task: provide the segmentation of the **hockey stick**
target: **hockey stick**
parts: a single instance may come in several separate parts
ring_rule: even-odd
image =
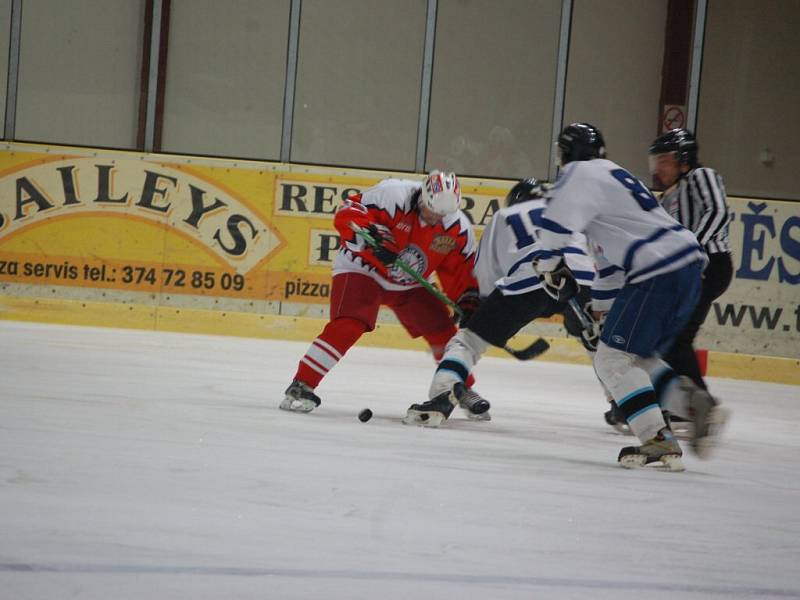
[[[583,330],[582,335],[584,347],[589,351],[596,351],[596,347],[599,340],[599,329],[595,329],[596,321],[591,317],[587,313],[579,304],[575,297],[571,297],[568,301],[570,307],[580,322]],[[594,344],[594,349],[592,349],[590,339],[597,338]]]
[[[399,258],[393,263],[410,276],[418,283],[434,296],[447,306],[449,306],[460,319],[464,316],[461,308],[409,265]],[[547,351],[550,346],[548,342],[540,337],[527,347],[517,350],[506,345],[501,348],[519,360],[525,361],[535,358]],[[361,237],[370,247],[375,248],[380,246],[368,231],[351,222],[350,226],[357,236]]]
[[[589,332],[593,332],[594,327],[592,321],[585,312],[580,306],[575,297],[571,297],[568,301],[570,307],[580,322],[585,331]]]
[[[584,342],[584,346],[589,350],[587,336],[593,337],[595,334],[595,320],[590,316],[586,312],[580,305],[574,295],[567,300],[569,306],[579,321],[583,330],[581,336]],[[536,268],[534,263],[533,268],[534,273],[543,281],[543,277]],[[552,298],[554,296],[545,290]]]

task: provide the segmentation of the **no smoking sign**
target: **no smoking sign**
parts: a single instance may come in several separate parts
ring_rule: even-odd
[[[665,105],[663,110],[661,123],[662,125],[662,133],[677,128],[681,128],[685,127],[686,121],[686,110],[684,105]]]

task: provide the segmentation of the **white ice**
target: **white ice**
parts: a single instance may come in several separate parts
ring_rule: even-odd
[[[478,389],[493,402],[491,423],[470,422],[458,413],[439,431],[405,426],[399,421],[409,403],[424,400],[433,368],[427,354],[355,347],[318,389],[324,404],[310,415],[291,414],[276,408],[307,344],[226,337],[38,325],[0,322],[0,597],[4,599],[434,599],[611,599],[800,598],[800,387],[711,379],[712,388],[734,412],[717,455],[705,462],[686,454],[687,473],[624,470],[616,465],[617,450],[635,440],[612,432],[602,421],[605,402],[588,367],[487,358],[478,365]],[[364,425],[355,416],[367,406],[377,415]]]

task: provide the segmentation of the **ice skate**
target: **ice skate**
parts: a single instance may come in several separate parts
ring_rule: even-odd
[[[692,440],[694,429],[692,421],[670,413],[667,411],[662,411],[665,422],[669,423],[672,431],[675,437],[680,440]],[[612,402],[609,410],[604,413],[606,423],[620,433],[627,435],[633,435],[626,421],[624,416],[616,404]]]
[[[685,470],[682,460],[682,450],[669,428],[665,426],[657,435],[640,446],[632,446],[623,448],[619,453],[618,461],[622,467],[633,469],[649,466],[663,470],[677,472]]]
[[[452,390],[441,393],[432,399],[420,404],[414,404],[409,407],[406,415],[401,422],[408,425],[415,425],[427,427],[438,427],[447,420],[454,408],[459,402],[455,391],[457,387],[463,388],[463,384],[457,383]]]
[[[672,414],[666,410],[662,410],[665,422],[669,423],[671,429],[675,437],[679,440],[683,440],[688,441],[692,439],[694,435],[694,427],[691,420]]]
[[[296,412],[307,413],[313,410],[321,404],[321,400],[308,385],[295,379],[286,390],[284,400],[279,404],[280,409]]]
[[[701,458],[705,459],[709,458],[716,443],[721,429],[729,416],[729,410],[720,406],[718,401],[706,390],[701,389],[687,377],[681,377],[679,385],[682,391],[687,394],[687,400],[688,412],[693,424],[693,431],[690,441],[693,451]]]
[[[619,432],[625,434],[632,434],[629,426],[622,412],[614,401],[610,401],[610,409],[604,413],[605,422]]]
[[[463,394],[458,397],[459,405],[465,412],[469,419],[479,421],[491,421],[491,416],[489,412],[490,407],[490,403],[473,390],[464,388]]]

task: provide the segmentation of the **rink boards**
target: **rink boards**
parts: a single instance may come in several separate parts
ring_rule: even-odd
[[[324,324],[330,287],[330,267],[339,241],[331,219],[341,199],[389,176],[417,178],[407,174],[257,162],[206,159],[8,143],[0,148],[0,318],[5,319],[253,336],[306,341],[313,339]],[[699,344],[709,349],[709,374],[800,384],[800,207],[797,203],[733,198],[731,234],[735,257],[736,280],[710,313]],[[463,209],[475,223],[478,236],[514,182],[463,178]],[[581,346],[566,338],[558,318],[530,325],[514,344],[522,346],[541,334],[553,342],[547,360],[586,362]],[[398,348],[423,347],[405,336],[389,313],[382,313],[380,327],[361,343]]]

